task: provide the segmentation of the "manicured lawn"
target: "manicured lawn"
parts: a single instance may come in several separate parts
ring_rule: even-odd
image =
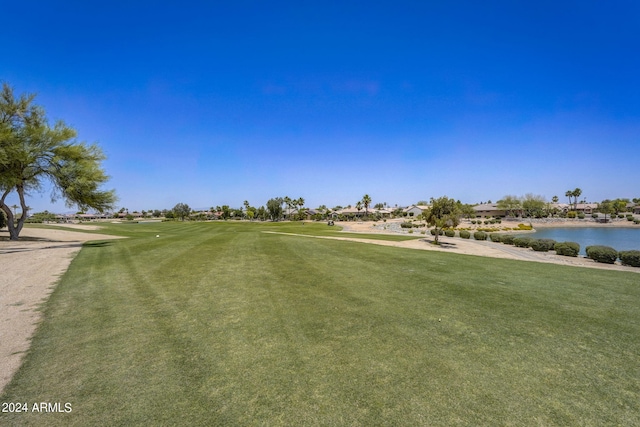
[[[337,232],[327,225],[220,223],[110,224],[106,231],[131,238],[88,244],[74,260],[45,307],[45,316],[25,363],[3,395],[0,402],[70,402],[73,409],[69,414],[0,414],[0,425],[553,425],[639,425],[640,419],[640,285],[637,274],[512,261],[267,233],[261,231],[329,235]]]

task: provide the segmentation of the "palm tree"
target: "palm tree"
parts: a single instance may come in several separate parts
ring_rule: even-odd
[[[289,218],[290,221],[290,211],[292,204],[292,199],[287,196],[286,195],[283,199],[283,200],[287,207],[287,215]]]
[[[365,208],[365,217],[369,216],[368,215],[368,208],[371,202],[372,201],[370,196],[367,194],[365,194],[362,199],[362,202]]]
[[[304,206],[305,202],[304,198],[300,197],[295,202],[296,206],[297,204],[298,214],[300,215],[302,207]]]
[[[362,201],[358,201],[355,206],[358,211],[358,216],[359,218],[359,214],[362,209],[363,205],[362,206]]]
[[[565,194],[566,198],[567,196],[569,200],[569,205],[571,205],[572,204],[571,199],[573,195],[573,191],[569,190],[567,190]]]
[[[574,211],[578,211],[577,210],[578,197],[582,194],[582,190],[580,188],[576,188],[576,189],[572,191],[572,195],[574,198]]]

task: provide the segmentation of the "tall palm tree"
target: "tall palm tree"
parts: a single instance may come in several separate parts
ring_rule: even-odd
[[[574,211],[578,211],[577,210],[578,197],[582,194],[582,190],[580,188],[576,188],[576,189],[572,191],[572,195],[574,198]]]
[[[362,206],[362,201],[358,201],[355,206],[358,211],[358,216],[359,218],[359,214],[362,209],[363,205]]]
[[[370,196],[367,194],[365,194],[362,199],[362,202],[365,208],[365,216],[368,216],[368,208],[371,202],[372,201]]]
[[[571,202],[573,195],[573,191],[569,190],[567,190],[565,194],[566,198],[567,196],[569,200],[569,209],[571,209],[572,201]]]
[[[304,206],[305,202],[304,198],[300,197],[295,201],[296,206],[297,204],[298,214],[300,215],[302,207]]]
[[[292,204],[292,199],[287,196],[285,196],[283,200],[287,207],[287,215],[290,221],[290,211]]]

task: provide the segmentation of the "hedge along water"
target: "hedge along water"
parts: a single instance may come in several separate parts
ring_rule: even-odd
[[[629,250],[640,250],[640,226],[637,228],[601,228],[597,227],[555,228],[547,228],[539,229],[534,233],[530,233],[522,236],[537,238],[547,238],[562,242],[568,241],[575,242],[580,244],[580,255],[586,255],[585,249],[587,246],[598,245],[610,246],[618,251]]]

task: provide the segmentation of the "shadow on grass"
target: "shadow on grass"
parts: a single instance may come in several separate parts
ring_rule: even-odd
[[[87,242],[83,244],[83,247],[90,247],[94,248],[110,246],[112,243],[113,242],[105,241],[97,241],[93,242]]]

